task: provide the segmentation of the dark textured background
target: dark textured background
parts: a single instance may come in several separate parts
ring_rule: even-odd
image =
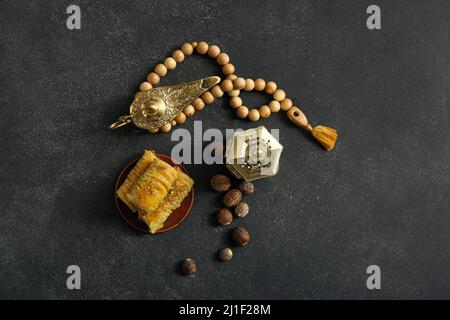
[[[369,31],[366,27],[366,8],[374,1],[75,1],[82,9],[82,30],[70,31],[65,27],[67,1],[0,1],[0,67],[1,143],[0,298],[189,298],[193,299],[218,298],[450,298],[449,135],[450,1],[375,1],[382,9],[382,31]],[[187,166],[196,181],[197,196],[192,212],[182,225],[168,233],[154,236],[137,233],[123,222],[113,206],[113,186],[116,174],[125,163],[149,147],[168,154],[175,143],[170,141],[170,134],[149,135],[129,127],[113,132],[105,130],[105,126],[127,111],[135,91],[150,69],[183,42],[199,40],[219,44],[231,57],[240,76],[273,79],[301,106],[314,124],[322,123],[339,129],[337,148],[328,154],[280,113],[261,123],[270,128],[280,128],[281,142],[285,147],[278,176],[256,182],[257,193],[249,199],[251,214],[233,224],[247,226],[252,236],[251,246],[235,249],[235,259],[227,265],[216,261],[215,251],[227,243],[229,228],[216,227],[213,216],[218,206],[218,196],[207,188],[209,176],[224,169],[219,166]],[[219,101],[195,116],[207,128],[248,128],[254,125],[234,118],[225,101]],[[218,73],[217,67],[205,58],[193,57],[162,80],[165,85]],[[66,266],[76,264],[82,268],[82,291],[66,290]],[[366,290],[366,268],[373,263],[382,268],[382,290]],[[177,271],[178,261],[189,256],[198,260],[199,272],[195,278],[183,277]],[[247,98],[249,106],[261,102],[262,97]],[[192,131],[192,119],[184,127]]]

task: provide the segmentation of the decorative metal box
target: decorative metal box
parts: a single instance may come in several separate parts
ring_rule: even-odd
[[[232,138],[227,142],[226,151],[226,167],[238,178],[250,181],[275,175],[278,171],[279,167],[279,161],[283,146],[269,132],[264,126],[236,132]]]

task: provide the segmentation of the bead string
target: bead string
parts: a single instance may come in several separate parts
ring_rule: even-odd
[[[135,98],[144,92],[150,90],[160,82],[161,77],[165,76],[169,70],[174,70],[178,63],[184,62],[186,56],[192,55],[195,51],[200,54],[206,55],[215,60],[222,68],[222,72],[226,78],[209,90],[205,92],[198,98],[189,105],[170,122],[159,128],[147,130],[152,133],[160,132],[169,132],[172,128],[178,124],[182,124],[197,111],[204,109],[206,105],[211,104],[218,98],[222,97],[226,93],[231,97],[229,104],[235,111],[237,117],[243,119],[247,118],[254,123],[261,118],[268,118],[272,113],[276,113],[281,110],[286,111],[290,120],[309,131],[328,151],[333,148],[337,135],[334,129],[322,126],[318,126],[314,128],[309,124],[305,115],[298,107],[294,106],[292,100],[286,96],[285,91],[279,88],[274,81],[266,81],[261,78],[254,79],[240,77],[235,74],[235,66],[231,64],[229,55],[221,51],[217,45],[210,45],[206,42],[202,41],[198,42],[184,43],[181,47],[173,52],[171,57],[167,57],[163,62],[156,65],[153,71],[149,73],[146,80],[140,84],[140,92],[136,93]],[[258,108],[250,109],[244,105],[240,95],[241,90],[248,91],[263,91],[273,98],[268,105],[263,105]]]

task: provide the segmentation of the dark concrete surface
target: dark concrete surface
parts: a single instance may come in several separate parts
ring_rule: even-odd
[[[450,225],[449,208],[450,140],[448,95],[450,83],[450,1],[180,1],[75,1],[82,9],[82,30],[70,31],[66,27],[68,1],[1,1],[0,6],[1,205],[0,234],[0,298],[102,298],[189,299],[295,298],[450,298]],[[252,210],[248,217],[233,224],[247,226],[253,239],[249,247],[235,249],[235,259],[227,265],[215,260],[216,251],[228,243],[230,229],[215,226],[213,216],[219,205],[218,195],[208,189],[208,177],[224,170],[221,166],[195,165],[186,166],[196,181],[197,196],[192,212],[183,224],[169,233],[154,236],[138,233],[123,222],[113,206],[113,183],[120,168],[148,147],[167,154],[175,144],[168,134],[149,135],[129,127],[113,132],[105,130],[105,126],[127,111],[135,91],[150,69],[183,42],[198,40],[216,43],[230,54],[240,76],[273,79],[301,106],[314,124],[325,124],[339,129],[339,139],[334,151],[327,153],[280,113],[260,122],[270,128],[279,128],[284,151],[278,176],[256,182],[257,192],[248,201]],[[223,99],[194,116],[207,128],[249,128],[255,125],[235,118]],[[193,57],[161,82],[171,84],[218,73],[217,67],[205,58]],[[382,30],[372,32],[366,28],[366,7],[372,3],[382,7]],[[382,267],[382,289],[371,291],[366,288],[366,268],[373,263]],[[82,290],[66,289],[66,267],[74,263],[82,267]],[[183,277],[176,271],[179,260],[190,256],[198,261],[199,273],[195,278]],[[246,95],[249,106],[264,101],[263,97]],[[192,119],[184,127],[192,131]]]

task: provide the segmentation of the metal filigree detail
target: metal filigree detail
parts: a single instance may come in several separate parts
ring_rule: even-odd
[[[186,106],[190,104],[202,94],[213,86],[220,82],[220,78],[216,76],[212,76],[204,79],[194,81],[187,83],[150,89],[149,91],[144,92],[134,100],[130,107],[130,116],[122,116],[118,121],[109,126],[112,130],[128,123],[130,117],[133,124],[142,129],[153,129],[161,127],[173,120]],[[128,122],[124,123],[125,119]]]

